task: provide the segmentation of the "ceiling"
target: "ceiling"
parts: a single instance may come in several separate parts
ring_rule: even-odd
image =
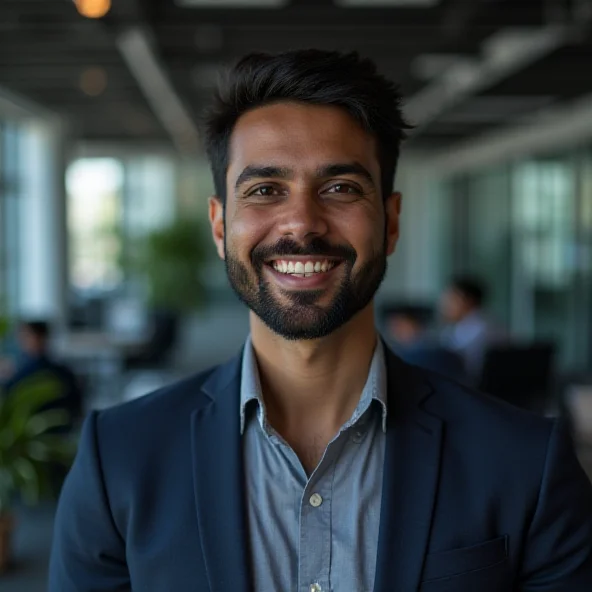
[[[0,0],[0,86],[46,107],[67,118],[72,136],[80,140],[149,141],[173,141],[178,147],[190,148],[197,139],[196,123],[220,71],[243,54],[256,50],[273,52],[308,47],[357,51],[374,59],[382,72],[399,81],[406,98],[408,115],[418,126],[411,143],[425,147],[446,146],[501,125],[522,121],[592,91],[592,0],[113,0],[111,11],[97,21],[80,16],[72,0]]]

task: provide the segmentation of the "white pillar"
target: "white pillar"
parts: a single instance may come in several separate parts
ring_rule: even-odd
[[[32,120],[24,125],[20,151],[22,189],[19,210],[19,239],[20,243],[19,298],[18,312],[21,316],[46,318],[58,324],[64,323],[66,309],[67,269],[65,198],[64,176],[65,172],[65,162],[63,150],[63,133],[58,123],[38,120]]]

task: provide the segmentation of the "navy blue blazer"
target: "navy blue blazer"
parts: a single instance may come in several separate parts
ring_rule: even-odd
[[[389,414],[375,592],[579,592],[592,591],[592,487],[576,459],[568,436],[556,421],[540,418],[468,389],[438,375],[408,365],[388,353]],[[136,592],[246,592],[251,590],[239,414],[240,359],[239,355],[230,362],[155,393],[111,409],[92,413],[85,423],[77,458],[64,486],[58,508],[50,566],[49,592],[106,592],[128,590]]]

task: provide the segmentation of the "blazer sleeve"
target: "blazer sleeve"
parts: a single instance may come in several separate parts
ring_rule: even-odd
[[[519,590],[523,592],[583,592],[592,590],[592,485],[579,463],[575,454],[570,436],[561,423],[555,422],[552,427],[536,510],[527,535],[522,566]]]
[[[97,431],[98,411],[90,412],[83,426],[77,456],[63,486],[57,509],[50,562],[48,592],[106,592],[131,590],[130,579],[125,559],[125,541],[115,525],[110,509],[103,478]]]

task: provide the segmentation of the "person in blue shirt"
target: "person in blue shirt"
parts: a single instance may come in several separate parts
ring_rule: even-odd
[[[43,320],[21,321],[17,331],[17,336],[20,352],[20,358],[17,362],[13,373],[4,380],[0,387],[5,396],[18,395],[18,388],[30,380],[42,376],[49,376],[59,382],[61,391],[56,400],[44,407],[65,409],[69,417],[67,431],[72,430],[82,414],[82,395],[80,386],[77,378],[69,368],[53,359],[49,351],[50,329],[49,323]]]
[[[441,342],[443,346],[457,353],[462,357],[468,374],[473,384],[479,385],[484,358],[489,347],[503,344],[508,342],[508,337],[505,331],[492,320],[485,312],[485,306],[487,298],[487,290],[485,286],[478,278],[469,276],[459,276],[452,279],[448,287],[443,294],[440,302],[441,314],[446,326],[442,333]]]

